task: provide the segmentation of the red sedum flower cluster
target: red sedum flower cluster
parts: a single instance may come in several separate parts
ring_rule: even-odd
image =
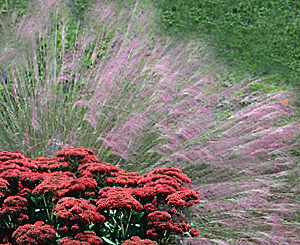
[[[81,178],[71,179],[62,183],[61,188],[61,189],[57,191],[58,198],[59,197],[69,196],[73,196],[75,197],[80,196],[80,194],[92,189],[93,191],[97,184],[97,183],[95,179],[87,177],[79,177]]]
[[[63,245],[98,245],[103,243],[102,239],[99,237],[95,235],[97,234],[93,231],[85,231],[82,233],[78,233],[74,238],[72,237],[65,237],[60,240],[60,244]]]
[[[19,227],[13,232],[12,237],[18,245],[29,245],[27,244],[38,245],[44,244],[47,245],[52,245],[56,244],[56,232],[51,226],[47,225],[42,222],[39,221],[32,225],[30,223]]]
[[[100,199],[98,200],[97,205],[97,210],[100,212],[106,209],[123,209],[130,210],[134,209],[136,210],[140,210],[143,208],[142,204],[131,195],[130,190],[126,190],[125,188],[117,187],[105,187],[107,188],[102,188],[99,192]]]
[[[191,183],[191,179],[185,174],[184,174],[182,170],[177,168],[171,167],[168,167],[164,168],[158,168],[152,171],[150,174],[155,174],[166,175],[172,177],[178,181],[178,182],[182,184],[184,182]]]
[[[6,195],[8,191],[9,187],[9,182],[6,180],[2,178],[0,178],[0,198],[4,198]]]
[[[89,162],[87,163],[82,165],[78,168],[78,172],[83,176],[95,178],[99,181],[104,181],[103,177],[107,178],[107,177],[111,176],[115,176],[122,170],[118,167],[117,167],[105,162]]]
[[[13,153],[5,151],[6,152],[0,152],[0,178],[4,179],[8,182],[10,186],[9,191],[10,189],[10,194],[15,195],[20,191],[19,185],[19,181],[22,180],[23,175],[29,173],[33,172],[37,170],[37,166],[31,162],[31,159],[27,158],[22,154],[18,152],[17,153]]]
[[[58,161],[58,159],[56,158],[50,158],[41,157],[34,159],[32,162],[37,166],[38,170],[38,172],[52,172],[61,170],[66,171],[68,168],[68,162]]]
[[[113,184],[114,184],[126,187],[130,186],[131,187],[136,187],[138,182],[143,176],[138,173],[134,172],[127,173],[123,172],[121,172],[115,177],[109,177],[107,180],[108,183]]]
[[[86,158],[84,157],[95,156],[94,152],[91,150],[87,148],[73,148],[71,149],[63,149],[57,152],[56,155],[57,158],[62,158],[73,157],[81,159],[82,159]]]
[[[85,148],[74,148],[70,149],[63,149],[57,152],[56,154],[56,158],[59,163],[63,163],[67,162],[68,164],[68,169],[71,171],[77,169],[79,165],[83,163],[83,161],[87,159],[87,158],[94,157],[95,155],[93,151],[89,149]]]
[[[26,222],[29,218],[28,214],[27,199],[20,196],[8,196],[4,201],[2,205],[2,207],[0,211],[0,217],[2,220],[7,219],[14,221],[16,224],[20,224]]]
[[[43,181],[37,186],[33,189],[32,194],[35,195],[43,195],[56,196],[58,191],[63,188],[64,183],[68,182],[72,180],[76,179],[76,177],[73,173],[69,172],[56,172],[52,173],[46,174]]]
[[[5,235],[0,234],[0,244],[56,244],[57,235],[61,244],[99,244],[106,243],[107,236],[111,239],[121,239],[124,245],[129,244],[147,244],[151,245],[160,244],[167,241],[167,237],[172,233],[183,234],[187,232],[192,236],[197,236],[200,232],[182,219],[184,208],[199,203],[199,193],[185,186],[192,181],[179,169],[171,167],[156,169],[149,173],[144,175],[134,172],[127,172],[106,162],[100,162],[92,150],[85,148],[75,148],[73,149],[63,149],[57,152],[55,158],[47,158],[41,157],[31,160],[20,153],[0,152],[0,232],[5,230]],[[144,239],[149,237],[153,240]]]
[[[198,204],[200,202],[199,193],[186,187],[182,187],[180,190],[168,196],[166,199],[169,205],[180,206],[190,206]]]
[[[145,239],[143,240],[139,237],[138,236],[134,236],[133,238],[132,236],[130,240],[123,241],[125,242],[121,244],[124,245],[157,245],[159,244],[155,241],[149,240],[151,239]]]
[[[201,233],[190,224],[183,221],[178,222],[174,222],[171,215],[167,212],[163,211],[157,211],[150,213],[148,216],[148,225],[149,229],[147,231],[147,235],[151,237],[157,238],[162,236],[162,233],[168,231],[177,233],[182,234],[186,232],[189,232],[192,236],[196,236],[200,234]]]
[[[65,197],[61,199],[60,199],[56,205],[55,209],[57,217],[62,219],[64,224],[72,225],[77,224],[81,226],[87,225],[91,222],[103,222],[105,221],[105,217],[99,213],[97,211],[97,207],[92,204],[91,204],[89,200],[83,199],[77,199],[73,197]]]

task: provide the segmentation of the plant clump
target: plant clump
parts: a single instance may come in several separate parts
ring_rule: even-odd
[[[44,222],[38,221],[33,224],[27,224],[19,227],[13,232],[12,237],[18,245],[22,245],[31,244],[36,245],[45,244],[52,245],[56,244],[56,234],[55,230],[48,225],[44,224]]]
[[[106,162],[100,162],[91,150],[84,148],[76,148],[74,149],[63,149],[57,153],[55,158],[48,159],[41,157],[32,160],[19,153],[0,152],[2,159],[0,163],[0,171],[6,172],[0,179],[1,198],[0,203],[0,244],[65,244],[87,244],[147,244],[152,245],[166,243],[172,240],[172,234],[196,236],[201,233],[189,223],[184,220],[184,210],[190,206],[198,204],[200,200],[197,191],[190,190],[186,185],[192,181],[178,168],[161,168],[144,175],[134,172],[127,172]],[[57,163],[65,163],[63,167]]]

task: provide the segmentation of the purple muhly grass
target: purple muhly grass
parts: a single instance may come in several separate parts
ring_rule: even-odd
[[[292,193],[278,194],[280,192],[289,192],[289,186],[285,179],[293,168],[296,158],[289,155],[288,150],[296,147],[296,140],[299,134],[299,130],[296,123],[291,119],[291,114],[295,111],[293,107],[281,102],[294,95],[287,92],[280,93],[271,95],[267,99],[257,97],[258,101],[244,108],[236,108],[237,113],[219,122],[219,126],[206,130],[216,134],[203,144],[206,149],[215,158],[207,169],[215,169],[215,173],[204,170],[198,172],[199,183],[211,183],[206,185],[200,185],[200,197],[204,202],[199,210],[207,219],[211,214],[212,224],[216,233],[243,231],[246,225],[250,231],[243,233],[245,238],[249,234],[249,238],[242,241],[254,241],[267,244],[298,243],[300,238],[294,235],[289,236],[296,227],[289,223],[284,224],[284,220],[293,220],[298,208]],[[214,224],[219,225],[219,230]],[[290,123],[284,121],[290,119]]]
[[[114,9],[115,8],[115,4],[116,3],[112,2],[107,5],[103,5],[103,3],[99,2],[94,4],[93,8],[95,12],[99,11],[101,14],[101,20],[104,21],[108,21],[112,19],[117,13]]]
[[[283,143],[287,145],[291,144],[296,139],[298,132],[295,124],[291,124],[278,128],[275,124],[283,121],[289,118],[293,110],[291,106],[282,104],[280,101],[285,97],[290,95],[283,93],[281,98],[277,95],[265,100],[261,99],[261,102],[254,104],[250,107],[241,110],[235,115],[231,117],[220,127],[219,131],[222,131],[216,140],[213,140],[211,146],[216,145],[219,149],[219,154],[222,153],[222,149],[237,149],[243,147],[246,143],[257,147],[262,149],[266,148],[272,150],[277,142],[277,147]],[[279,98],[276,103],[269,100],[275,97]],[[222,142],[228,146],[222,147]],[[285,147],[282,144],[281,147]]]
[[[205,245],[229,245],[229,243],[227,243],[218,239],[211,239],[205,238],[200,235],[201,236],[196,238],[182,237],[181,240],[184,243],[182,244],[198,245],[198,244]]]
[[[137,138],[145,126],[145,121],[143,115],[137,115],[135,116],[134,116],[119,127],[120,128],[113,129],[107,134],[99,138],[99,140],[102,140],[104,144],[113,148],[112,154],[114,154],[120,156],[126,160],[130,158],[131,154],[130,150],[133,151],[131,144],[134,144],[133,140],[137,140]]]
[[[106,146],[111,148],[114,153],[125,158],[130,161],[136,149],[135,145],[147,129],[155,131],[166,139],[167,143],[153,146],[152,150],[163,156],[161,160],[151,167],[156,167],[167,162],[174,165],[186,162],[190,164],[195,164],[200,161],[205,163],[224,164],[222,158],[229,157],[231,153],[237,157],[237,150],[236,146],[245,141],[251,141],[248,134],[270,126],[265,125],[279,119],[275,112],[283,119],[289,111],[277,105],[268,105],[255,111],[256,107],[252,107],[243,113],[236,101],[240,100],[234,94],[236,90],[241,90],[245,88],[242,83],[235,85],[231,88],[221,89],[219,85],[213,85],[215,75],[203,73],[204,65],[195,61],[192,57],[197,55],[197,50],[190,44],[189,48],[184,48],[187,44],[183,42],[177,46],[170,42],[163,46],[157,43],[153,49],[144,52],[143,47],[148,43],[144,40],[131,39],[123,42],[110,60],[101,62],[96,77],[94,87],[95,93],[89,101],[95,109],[90,109],[86,117],[93,122],[92,126],[96,128],[95,123],[102,117],[105,126],[97,140],[103,143],[101,150]],[[216,122],[215,115],[221,111],[216,106],[223,100],[229,100],[235,110],[241,113],[227,122]],[[236,130],[236,137],[225,136],[226,132],[231,135]],[[262,120],[259,127],[256,122],[259,116]],[[214,145],[218,146],[220,152],[214,152]],[[221,124],[227,125],[228,132]],[[110,118],[114,118],[114,123],[110,123]],[[172,49],[168,49],[168,45],[173,45]],[[223,142],[230,147],[222,146]],[[277,149],[275,143],[271,146]],[[182,57],[187,60],[183,63]],[[145,65],[140,65],[143,60]],[[129,130],[124,130],[129,125]],[[187,50],[191,51],[188,55]]]
[[[280,102],[292,96],[289,92],[272,94],[267,97],[252,94],[253,100],[246,106],[240,103],[243,95],[238,95],[235,91],[244,91],[246,86],[240,83],[230,88],[221,88],[219,84],[215,85],[214,75],[201,73],[201,69],[195,67],[195,62],[188,58],[186,63],[179,59],[185,52],[182,47],[187,44],[175,45],[168,49],[169,42],[164,47],[157,43],[149,56],[139,56],[137,51],[142,49],[144,42],[134,40],[123,44],[117,52],[119,56],[111,58],[103,67],[111,68],[111,72],[104,70],[100,71],[95,88],[95,94],[89,102],[95,108],[95,113],[100,120],[101,114],[106,126],[98,138],[102,144],[100,151],[110,146],[113,153],[125,158],[127,163],[141,164],[140,158],[147,162],[141,155],[135,159],[134,156],[146,130],[153,131],[166,140],[161,143],[148,145],[150,150],[161,155],[160,160],[147,167],[151,169],[162,165],[179,167],[191,174],[195,189],[200,190],[200,197],[203,201],[198,211],[208,223],[202,229],[217,234],[225,240],[230,233],[235,241],[239,241],[239,237],[247,237],[249,232],[243,228],[248,227],[255,239],[271,244],[275,242],[289,242],[287,234],[293,225],[280,225],[280,214],[274,210],[283,208],[286,221],[292,219],[297,206],[292,200],[277,198],[273,191],[280,187],[288,188],[283,178],[294,164],[295,158],[288,156],[287,149],[292,148],[298,134],[296,124],[289,123],[285,126],[278,126],[288,119],[295,108]],[[221,119],[217,117],[224,110],[232,110],[232,115]],[[272,218],[272,222],[267,220],[264,227],[260,215]],[[137,67],[142,58],[146,63],[139,69]],[[273,226],[282,231],[273,233]],[[226,100],[225,108],[218,105]],[[269,234],[276,235],[272,239]],[[289,241],[297,241],[296,237]],[[259,233],[263,229],[264,235]],[[189,73],[191,77],[184,76]],[[109,122],[114,118],[114,123]],[[278,202],[273,202],[274,197]],[[218,224],[220,228],[213,224]]]
[[[255,155],[258,150],[265,150],[266,155],[267,154],[277,150],[282,149],[288,146],[292,146],[295,142],[295,138],[298,136],[299,132],[298,128],[297,128],[296,124],[291,124],[277,128],[272,128],[269,130],[265,130],[261,132],[255,134],[255,135],[258,139],[253,141],[253,142],[246,144],[245,145],[242,150],[242,154],[247,156],[248,155]]]
[[[138,131],[143,132],[143,127],[152,123],[161,130],[166,137],[177,134],[179,139],[181,137],[185,140],[190,140],[196,137],[199,132],[204,130],[210,116],[210,109],[206,108],[196,108],[197,103],[193,98],[179,99],[180,93],[174,89],[184,85],[176,85],[176,78],[180,72],[175,69],[162,66],[158,64],[151,70],[144,66],[141,72],[148,71],[148,76],[155,74],[155,70],[159,71],[161,79],[154,83],[147,84],[146,81],[140,81],[141,78],[135,76],[138,74],[130,74],[124,73],[120,82],[126,80],[126,76],[130,76],[131,82],[128,83],[132,86],[137,82],[145,84],[139,84],[140,91],[146,91],[141,93],[137,90],[131,89],[135,94],[129,97],[125,103],[121,100],[122,103],[117,103],[118,107],[115,107],[116,111],[120,111],[120,107],[125,104],[132,103],[137,104],[136,109],[143,110],[143,114],[130,113],[127,120],[123,121],[124,125],[120,125],[117,134],[114,126],[113,133],[109,133],[104,135],[110,135],[116,138],[120,142],[127,137],[121,134],[122,130],[128,126],[125,125],[131,125],[134,121],[136,136]],[[118,88],[113,87],[110,91],[106,89],[106,94],[101,101],[98,94],[92,98],[93,104],[97,104],[102,103],[107,104],[111,103],[109,97],[119,95],[123,91],[122,97],[127,96],[127,91],[122,90],[122,82]],[[130,67],[135,67],[138,61],[135,55],[132,60],[126,48],[124,52],[118,51],[126,56],[117,63],[117,68],[120,69],[122,62],[126,60],[126,65]],[[112,71],[105,73],[109,79],[108,81],[112,80],[119,81],[119,77],[114,78],[113,73],[115,66],[112,66]],[[101,87],[106,80],[106,76],[101,81]],[[164,58],[171,63],[172,58]],[[107,144],[107,136],[102,136]],[[175,126],[171,124],[177,122],[179,123]],[[124,117],[127,112],[122,112]],[[202,121],[202,124],[199,125],[198,121]],[[129,141],[126,142],[127,146],[129,146]],[[111,60],[111,62],[116,62],[116,60]],[[104,91],[100,89],[100,94]],[[175,103],[177,98],[179,103]],[[129,119],[130,115],[134,119]],[[178,120],[180,117],[185,119]],[[124,153],[125,148],[121,150]],[[133,151],[128,149],[128,152]],[[120,149],[117,153],[120,154]],[[136,43],[140,45],[143,43]],[[137,124],[137,117],[139,119]],[[135,47],[135,45],[130,48]],[[177,51],[177,49],[172,53]],[[119,70],[121,74],[123,73]],[[149,69],[151,73],[149,74]]]
[[[170,142],[155,148],[163,157],[153,167],[164,165],[180,167],[189,171],[198,171],[194,179],[196,183],[211,183],[212,188],[217,185],[213,182],[220,182],[220,192],[211,191],[215,199],[204,197],[205,203],[201,205],[204,209],[210,210],[212,219],[217,219],[224,231],[224,236],[228,227],[230,233],[235,229],[243,232],[243,227],[250,226],[253,231],[264,229],[266,235],[254,234],[258,241],[263,241],[269,244],[274,243],[286,243],[300,240],[295,237],[290,239],[286,235],[293,226],[280,224],[279,213],[272,210],[283,208],[287,219],[293,219],[294,214],[297,209],[297,205],[293,203],[293,197],[289,200],[278,199],[278,204],[272,202],[275,195],[269,191],[287,186],[283,178],[287,175],[293,166],[295,159],[288,156],[288,150],[295,147],[295,141],[299,134],[298,126],[294,122],[281,126],[285,121],[290,119],[295,108],[281,101],[292,96],[289,92],[282,92],[265,97],[254,95],[254,100],[247,106],[239,104],[240,99],[233,93],[236,89],[244,90],[243,86],[239,84],[233,88],[225,89],[217,94],[205,94],[206,85],[200,86],[199,90],[192,86],[182,92],[190,97],[180,100],[179,93],[168,89],[167,83],[162,92],[166,97],[159,96],[159,102],[148,106],[146,113],[152,118],[163,135]],[[216,121],[213,116],[220,112],[217,106],[219,102],[226,99],[232,105],[235,114],[222,120]],[[256,216],[261,214],[260,208],[264,208],[263,214],[267,214],[279,222],[264,224]],[[264,178],[270,179],[272,174],[281,180],[272,180],[268,185],[264,184]],[[148,88],[146,96],[151,102],[156,99]],[[282,232],[272,232],[273,227],[277,227]],[[201,170],[200,163],[205,163],[206,167]],[[207,190],[207,186],[202,186],[203,190]],[[247,179],[247,186],[242,180]],[[227,219],[223,212],[228,212]],[[206,106],[202,108],[198,106],[202,104]],[[211,217],[206,212],[204,216]],[[211,173],[204,169],[209,168]],[[200,98],[206,98],[203,102]],[[183,106],[189,104],[187,108]],[[217,196],[219,192],[221,196]]]
[[[13,28],[15,33],[21,36],[22,39],[28,41],[32,44],[34,45],[36,34],[42,31],[42,28],[45,27],[45,23],[47,20],[51,11],[59,6],[62,7],[62,0],[52,0],[46,1],[36,0],[38,1],[34,1],[30,7],[28,13],[29,11],[28,18],[26,15],[21,18],[23,19],[19,19],[15,26],[11,27]]]
[[[215,233],[221,232],[218,226],[224,231],[230,232],[231,229],[234,232],[244,230],[243,226],[247,226],[250,233],[254,232],[246,241],[251,241],[253,237],[258,236],[260,241],[264,240],[269,244],[275,243],[276,244],[293,242],[297,241],[297,237],[291,238],[286,235],[295,228],[288,223],[284,224],[284,220],[293,219],[294,215],[298,208],[297,204],[293,203],[293,200],[285,199],[275,193],[269,189],[277,187],[279,182],[275,180],[266,180],[257,178],[257,179],[234,182],[223,182],[219,184],[212,184],[200,186],[200,198],[205,202],[201,207],[202,216],[208,218],[211,214],[214,220],[209,224],[215,227]],[[274,230],[274,227],[280,228],[280,231]],[[262,233],[255,231],[264,231]],[[270,234],[276,234],[275,237]],[[247,236],[248,232],[243,236]]]

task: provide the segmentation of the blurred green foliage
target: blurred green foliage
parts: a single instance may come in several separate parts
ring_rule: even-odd
[[[0,0],[0,18],[7,18],[9,21],[9,23],[14,24],[16,23],[18,19],[25,15],[26,11],[27,13],[28,8],[32,2],[31,0]]]
[[[179,0],[175,1],[171,0],[155,0],[156,5],[160,11],[158,17],[160,23],[168,34],[175,35],[180,35],[188,38],[201,37],[208,41],[220,57],[228,63],[231,67],[244,73],[248,72],[253,75],[277,74],[284,82],[299,84],[300,70],[300,38],[298,30],[300,26],[300,2],[289,0]]]
[[[68,0],[67,2],[67,6],[69,7],[71,15],[73,18],[73,20],[78,20],[83,23],[85,18],[84,14],[85,14],[91,5],[95,0]]]

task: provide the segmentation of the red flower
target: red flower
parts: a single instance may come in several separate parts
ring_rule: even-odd
[[[31,189],[35,188],[36,186],[37,185],[41,183],[47,175],[43,173],[35,172],[25,172],[20,175],[20,179],[23,185]]]
[[[95,155],[93,151],[87,148],[73,148],[71,149],[63,149],[57,152],[56,154],[56,158],[68,157],[71,156],[80,157],[82,158],[91,156]]]
[[[180,221],[179,223],[173,223],[174,227],[177,227],[177,229],[182,231],[182,233],[187,232],[189,232],[192,236],[196,236],[200,235],[200,231],[193,227],[192,226],[191,224],[184,221]]]
[[[104,188],[99,191],[99,196],[100,194],[101,199],[99,199],[97,203],[97,207],[98,211],[101,211],[105,209],[127,209],[132,210],[130,209],[135,208],[136,210],[140,210],[143,208],[142,204],[138,201],[131,195],[130,191],[125,188],[117,187],[110,187],[112,188],[107,187],[109,188]],[[101,190],[105,189],[105,191]]]
[[[131,188],[127,188],[129,189],[122,187],[103,187],[103,189],[102,187],[98,193],[99,197],[102,198],[108,198],[110,193],[115,193],[117,192],[124,193],[124,191],[125,191],[131,194]]]
[[[68,164],[68,169],[71,171],[76,171],[79,165],[80,166],[82,164],[84,159],[92,157],[91,156],[95,157],[95,155],[93,151],[89,149],[85,148],[73,148],[71,149],[63,149],[57,152],[56,154],[56,158],[58,162],[58,163],[63,162],[67,162]]]
[[[90,155],[81,160],[81,163],[84,164],[88,163],[99,162],[98,158],[94,155]]]
[[[85,241],[90,243],[88,244],[93,244],[97,245],[98,244],[102,244],[102,239],[99,237],[95,235],[97,234],[93,231],[85,231],[82,233],[80,233],[75,236],[75,240],[76,239],[80,241]]]
[[[187,232],[186,224],[189,224],[184,222],[177,223],[173,222],[171,215],[167,212],[163,211],[156,211],[151,213],[148,216],[148,224],[149,228],[147,232],[147,235],[157,238],[162,237],[164,232],[166,231],[175,232],[181,234],[183,234],[186,230]]]
[[[79,196],[79,194],[97,186],[97,183],[95,179],[84,177],[78,178],[77,179],[73,173],[65,172],[57,172],[49,174],[44,176],[44,180],[33,190],[33,195],[38,195],[42,193],[46,194],[55,195],[59,197],[67,196]]]
[[[170,194],[174,193],[177,190],[175,189],[171,186],[166,184],[159,184],[155,186],[155,187],[157,194],[167,195]]]
[[[2,178],[0,178],[0,189],[3,190],[7,190],[9,185],[8,181]]]
[[[152,199],[155,195],[156,191],[154,187],[137,187],[133,188],[130,188],[132,196],[136,197],[134,198],[138,198],[141,199],[139,198],[148,199],[146,200]]]
[[[9,183],[8,181],[2,178],[0,178],[0,198],[1,198],[5,197],[7,190],[8,192]]]
[[[87,163],[82,165],[78,167],[78,172],[83,176],[91,177],[94,178],[98,176],[96,175],[101,175],[114,176],[118,174],[121,170],[119,167],[111,165],[111,164],[104,162],[98,163],[100,162],[94,162],[90,163]]]
[[[69,172],[56,172],[54,173],[50,173],[45,176],[43,181],[37,186],[36,186],[32,192],[33,195],[45,194],[52,195],[52,196],[57,195],[56,191],[60,190],[66,181],[68,182],[69,181],[76,179],[76,177],[73,173]]]
[[[164,211],[157,211],[150,213],[148,216],[148,225],[156,225],[157,223],[164,222],[168,222],[172,220],[172,218],[170,214],[168,212]]]
[[[61,239],[59,244],[62,245],[89,245],[89,243],[87,242],[83,242],[73,239],[75,238],[69,237],[65,237]]]
[[[20,224],[23,223],[27,222],[29,220],[29,216],[26,214],[22,213],[21,212],[16,220],[16,223]]]
[[[190,232],[192,236],[196,236],[200,235],[200,231],[193,227],[194,228],[192,228],[188,231]]]
[[[144,185],[144,187],[151,187],[155,188],[157,194],[164,194],[162,195],[170,194],[175,192],[180,188],[177,181],[172,177],[166,175],[162,175],[156,174],[158,175],[152,174],[147,174],[147,175],[140,179],[138,182],[139,186]]]
[[[155,238],[159,238],[160,235],[158,233],[155,228],[150,228],[152,229],[148,229],[146,233],[148,236]]]
[[[10,196],[5,199],[1,210],[0,213],[1,216],[5,215],[9,215],[18,216],[22,213],[27,212],[27,199],[20,196]]]
[[[75,224],[71,226],[71,231],[76,232],[80,230],[80,226],[77,224]]]
[[[7,179],[5,180],[11,181],[15,181],[19,179],[19,178],[22,174],[22,172],[18,169],[7,169],[0,173],[0,178]]]
[[[70,237],[65,237],[60,240],[60,244],[65,245],[77,245],[75,244],[82,245],[95,245],[102,244],[103,242],[101,238],[95,235],[97,234],[93,231],[85,231],[82,233],[78,233],[74,238]]]
[[[197,204],[200,202],[199,193],[198,191],[192,190],[187,187],[183,188],[179,191],[172,194],[167,197],[166,200],[167,201],[169,205],[182,206],[189,206]]]
[[[179,214],[179,212],[175,209],[177,208],[172,207],[174,208],[171,208],[170,212],[172,213]]]
[[[144,208],[148,210],[149,211],[154,212],[152,211],[157,211],[158,210],[158,206],[157,208],[154,204],[150,203],[146,203],[144,206]]]
[[[24,197],[30,194],[31,194],[31,190],[28,188],[24,188],[16,194],[19,196]]]
[[[93,221],[94,222],[101,222],[105,221],[105,217],[97,212],[96,208],[97,207],[91,204],[90,204],[89,200],[83,199],[77,199],[73,197],[65,197],[58,201],[54,210],[57,211],[56,216],[66,221],[70,221],[73,223],[84,224],[84,225],[88,224]]]
[[[85,191],[89,188],[94,188],[97,186],[97,182],[94,179],[86,177],[81,177],[77,179],[71,179],[64,181],[57,192],[57,196],[59,197],[68,196],[72,196],[76,197],[80,195],[79,194]]]
[[[22,245],[33,244],[31,245],[37,244],[35,245],[45,244],[52,245],[56,244],[56,231],[48,225],[44,225],[44,223],[42,222],[36,222],[34,225],[30,224],[25,224],[27,225],[20,226],[13,232],[12,236],[17,244]]]
[[[158,174],[170,176],[174,178],[181,183],[184,181],[185,182],[191,183],[191,179],[185,174],[184,174],[182,170],[177,168],[171,167],[166,167],[164,168],[158,168],[153,170],[150,174]]]
[[[69,231],[69,227],[65,225],[61,228],[61,232],[63,233],[67,233]]]
[[[138,174],[140,173],[132,172],[127,173],[123,172],[125,173],[120,173],[115,177],[109,177],[107,180],[108,183],[122,185],[127,187],[128,186],[133,186],[133,187],[137,186],[137,183],[140,178],[141,180],[142,175]]]
[[[24,159],[26,158],[22,153],[18,152],[14,152],[2,151],[4,152],[0,152],[0,162],[6,161],[12,159]]]
[[[68,167],[68,163],[66,162],[58,162],[56,158],[51,158],[39,157],[32,161],[37,167],[39,172],[45,172],[56,171],[60,169],[61,170],[66,170]]]
[[[135,236],[133,237],[130,238],[132,239],[124,241],[125,242],[121,244],[123,245],[157,245],[159,244],[155,241],[153,241],[149,239],[142,240],[140,237]]]
[[[37,166],[33,163],[32,164],[31,159],[27,158],[23,158],[25,159],[10,159],[0,163],[0,170],[2,171],[6,169],[13,168],[8,166],[14,166],[16,169],[16,166],[18,166],[17,168],[24,171],[35,171],[37,170]]]
[[[157,205],[157,203],[152,201],[156,199],[156,188],[154,187],[136,187],[134,188],[128,188],[130,191],[132,196],[135,198],[140,201],[140,203],[144,205],[148,203],[152,203],[153,205]]]

